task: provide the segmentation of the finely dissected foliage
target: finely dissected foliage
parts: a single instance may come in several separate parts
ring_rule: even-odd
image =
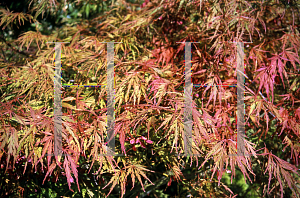
[[[164,1],[156,0],[132,3],[120,0],[115,2],[79,1],[33,1],[29,3],[28,13],[14,12],[3,6],[0,25],[4,29],[1,38],[1,94],[0,102],[1,125],[0,150],[1,168],[13,175],[13,169],[21,167],[23,174],[31,169],[43,176],[42,183],[57,182],[65,176],[70,190],[75,190],[74,182],[81,195],[126,197],[145,196],[159,197],[168,196],[159,188],[173,186],[172,181],[177,182],[177,192],[169,193],[174,197],[192,196],[197,197],[242,197],[251,195],[258,197],[300,196],[299,179],[300,126],[299,39],[299,2],[295,1],[211,1],[188,1],[184,0]],[[66,87],[62,89],[63,154],[70,154],[63,157],[50,157],[54,153],[53,114],[54,46],[45,42],[49,41],[71,42],[62,46],[62,82],[67,83],[74,79],[75,84],[106,84],[106,44],[102,43],[111,41],[120,42],[115,44],[115,109],[116,152],[127,155],[114,157],[99,155],[105,154],[106,122],[106,87]],[[247,156],[233,156],[236,152],[236,88],[227,86],[193,87],[193,152],[202,154],[188,158],[175,155],[184,152],[184,125],[183,121],[184,103],[184,60],[185,46],[184,41],[196,41],[201,43],[192,44],[192,84],[236,84],[236,46],[230,42],[253,42],[245,44],[245,128],[246,132],[245,145]],[[234,178],[240,170],[249,186],[243,193],[234,191]],[[23,20],[35,27],[18,35],[9,36],[14,27],[22,28]],[[4,183],[19,189],[20,195],[24,192],[24,187],[12,182],[10,178],[2,182],[1,192],[11,192]],[[90,172],[96,186],[83,177]],[[52,29],[44,24],[43,17],[52,23]],[[224,178],[230,177],[229,184]]]

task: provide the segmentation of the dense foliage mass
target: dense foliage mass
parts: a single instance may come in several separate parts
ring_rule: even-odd
[[[300,129],[299,23],[300,17],[299,8],[300,2],[295,0],[240,1],[234,0],[179,0],[113,1],[34,0],[30,1],[1,1],[0,68],[1,83],[0,96],[0,165],[0,197],[106,197],[300,197],[299,175]],[[54,79],[54,45],[49,41],[70,42],[62,44],[62,82],[80,84],[106,84],[107,50],[105,42],[115,41],[115,55],[115,122],[116,152],[125,156],[99,156],[105,153],[106,127],[106,87],[66,87],[62,88],[63,153],[70,156],[56,157],[49,155],[54,153],[53,115]],[[245,42],[245,135],[246,156],[236,156],[236,120],[237,102],[236,87],[224,86],[193,87],[193,151],[199,155],[188,157],[175,155],[184,152],[184,99],[185,43],[189,41],[201,42],[192,44],[192,84],[237,84],[236,46],[232,42]]]

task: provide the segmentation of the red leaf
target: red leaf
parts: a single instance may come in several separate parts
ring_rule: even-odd
[[[144,148],[146,148],[145,144],[141,141],[139,141],[140,145]]]
[[[280,79],[278,75],[276,76],[275,77],[275,84],[278,85],[280,84]]]
[[[267,67],[262,67],[264,68],[261,68],[255,71],[255,72],[262,71],[267,69]]]
[[[148,140],[146,140],[146,143],[152,144],[153,142],[154,141]]]
[[[130,141],[130,144],[134,144],[135,142],[134,138],[133,140],[132,138]]]
[[[67,180],[69,188],[72,192],[74,192],[71,188],[71,180],[73,180],[72,176],[71,175],[71,171],[69,166],[69,162],[65,156],[64,165],[64,166],[66,173]]]
[[[147,140],[148,139],[143,136],[141,136],[142,141],[143,140]]]
[[[120,131],[120,135],[119,138],[121,146],[121,150],[126,154],[125,143],[125,137],[126,129],[125,131],[126,127],[125,129],[121,129],[121,125],[123,124],[118,124],[116,127],[116,131]]]
[[[70,156],[68,156],[69,162],[70,162],[72,171],[75,177],[79,192],[80,192],[80,190],[78,180],[78,176],[77,165],[75,159]],[[74,183],[74,180],[73,181]]]
[[[137,150],[135,146],[136,145],[132,145],[132,149],[135,151],[137,151]]]
[[[167,186],[171,186],[172,178],[170,176],[170,179],[168,183],[167,182]]]
[[[42,184],[44,184],[44,182],[49,174],[51,175],[51,174],[55,168],[56,166],[55,162],[54,164],[53,162],[48,170],[48,172],[47,172]]]

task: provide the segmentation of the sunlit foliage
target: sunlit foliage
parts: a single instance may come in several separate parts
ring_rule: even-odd
[[[282,1],[176,0],[172,1],[152,0],[131,2],[123,0],[109,1],[80,1],[32,0],[28,5],[28,12],[14,12],[3,6],[0,10],[1,14],[0,67],[1,84],[0,95],[0,156],[2,169],[17,177],[13,170],[22,163],[22,174],[30,169],[43,175],[43,183],[56,182],[64,176],[70,190],[82,196],[144,197],[148,195],[154,197],[167,197],[161,186],[170,187],[173,182],[177,182],[177,192],[170,193],[177,197],[238,197],[250,196],[249,192],[256,197],[281,197],[288,196],[299,197],[300,108],[299,55],[299,1]],[[45,156],[54,152],[53,115],[54,46],[49,41],[71,42],[62,44],[62,83],[89,84],[106,84],[107,48],[104,42],[115,41],[115,55],[115,74],[116,152],[126,156],[99,156],[105,153],[106,123],[106,87],[78,87],[63,88],[62,98],[63,116],[63,153],[70,155],[65,157]],[[193,87],[193,151],[201,155],[191,157],[175,156],[184,151],[184,125],[183,121],[184,103],[184,43],[175,42],[196,41],[201,43],[192,44],[192,84],[236,84],[236,46],[229,42],[252,42],[245,44],[245,128],[246,132],[245,145],[247,156],[233,156],[236,152],[236,87],[222,86]],[[248,186],[243,194],[237,194],[232,185],[237,171],[241,171]],[[0,193],[11,193],[11,185],[25,198],[24,189],[9,178],[2,181]],[[31,29],[20,33],[16,38],[12,35],[15,27],[22,29],[23,22],[30,23]],[[90,175],[90,181],[84,181],[82,173]]]

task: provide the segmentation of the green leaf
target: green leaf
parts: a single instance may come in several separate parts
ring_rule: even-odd
[[[88,19],[90,8],[90,4],[87,4],[86,7],[85,14],[86,12],[86,16]]]
[[[178,8],[177,13],[178,13],[182,6],[185,0],[181,0]]]
[[[87,192],[90,197],[90,198],[94,197],[94,193],[89,189],[87,189]]]
[[[85,195],[87,190],[83,188],[82,190],[82,194],[83,198],[85,198]]]

